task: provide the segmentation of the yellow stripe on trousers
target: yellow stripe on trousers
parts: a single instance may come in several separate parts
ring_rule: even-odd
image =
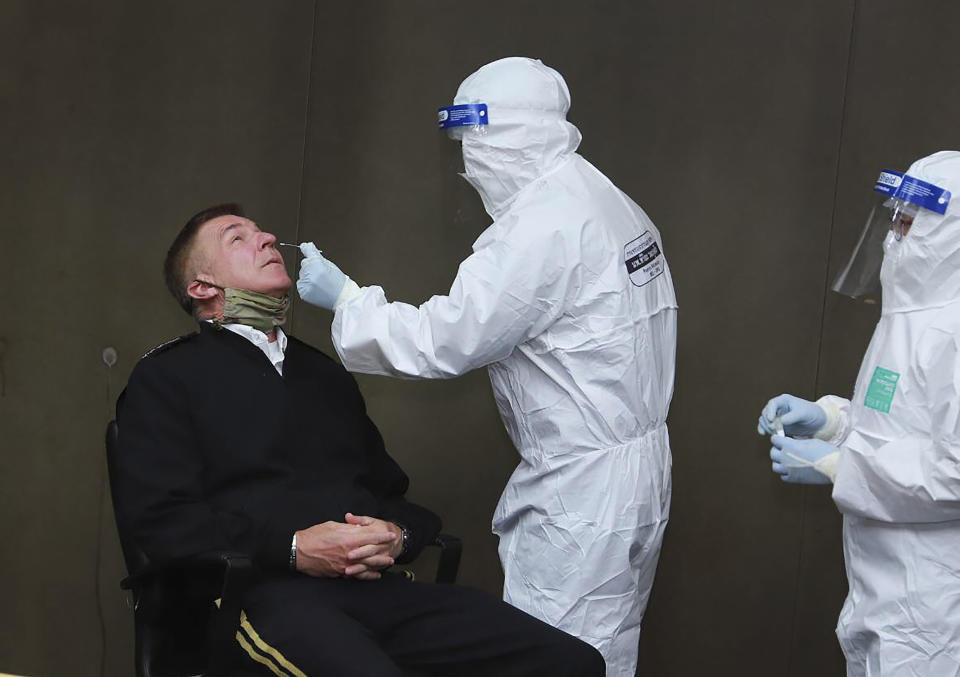
[[[284,657],[280,651],[266,643],[259,635],[250,623],[245,612],[241,610],[241,630],[244,630],[253,642],[256,647],[274,659],[280,667],[288,672],[295,677],[308,677],[298,667]],[[238,639],[240,635],[240,631],[238,631]]]
[[[279,677],[290,677],[289,673],[283,671],[278,667],[267,657],[260,654],[253,648],[239,630],[236,635],[236,639],[240,645],[254,661],[263,665],[270,669],[273,673]]]
[[[281,652],[264,641],[250,623],[245,611],[241,610],[240,627],[236,634],[236,638],[239,644],[253,660],[268,667],[277,677],[308,677],[299,668],[283,656]],[[222,601],[218,598],[214,603],[219,608]],[[245,637],[244,632],[249,637],[250,641]]]

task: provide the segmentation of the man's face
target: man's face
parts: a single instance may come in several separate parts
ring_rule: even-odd
[[[215,218],[202,225],[197,235],[198,255],[197,278],[224,287],[239,288],[279,297],[284,296],[292,284],[284,266],[282,257],[275,246],[276,236],[263,231],[251,220],[237,216],[228,215]]]

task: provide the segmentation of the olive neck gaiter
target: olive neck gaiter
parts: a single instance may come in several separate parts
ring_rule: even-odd
[[[265,333],[269,333],[276,327],[281,325],[285,322],[289,301],[288,295],[280,298],[248,290],[228,287],[216,287],[224,291],[224,304],[222,317],[213,319],[213,324],[219,328],[226,324],[236,323],[252,327]]]

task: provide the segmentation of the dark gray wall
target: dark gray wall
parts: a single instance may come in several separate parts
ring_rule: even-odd
[[[539,56],[565,74],[574,97],[570,117],[584,133],[582,153],[643,206],[663,231],[681,305],[677,388],[670,419],[674,456],[674,508],[641,643],[641,673],[661,675],[843,675],[842,659],[832,631],[844,594],[839,517],[825,489],[784,486],[769,473],[766,444],[753,431],[760,406],[782,390],[808,396],[849,391],[877,309],[846,302],[825,291],[865,219],[873,177],[881,166],[905,169],[913,157],[955,146],[960,97],[950,85],[960,68],[950,29],[960,21],[960,6],[948,0],[781,3],[495,1],[465,11],[432,2],[188,1],[86,5],[34,0],[0,1],[0,203],[6,207],[0,245],[5,312],[0,320],[0,487],[6,503],[0,517],[0,593],[6,611],[0,636],[0,670],[47,677],[131,674],[131,619],[116,585],[123,572],[104,480],[101,434],[116,397],[140,353],[191,328],[162,288],[157,271],[179,223],[202,206],[233,198],[244,202],[255,219],[285,240],[313,239],[359,283],[383,285],[390,297],[415,303],[445,290],[488,220],[472,190],[456,176],[457,147],[435,131],[434,112],[476,66],[508,54]],[[484,372],[451,381],[416,382],[360,377],[369,407],[394,454],[413,477],[412,497],[435,508],[466,544],[461,580],[497,593],[502,582],[489,517],[516,459],[495,412]],[[297,305],[290,326],[300,337],[329,349],[329,314]],[[105,346],[117,348],[120,362],[110,370],[99,359]]]

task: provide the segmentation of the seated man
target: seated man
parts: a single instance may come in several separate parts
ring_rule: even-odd
[[[121,451],[117,468],[117,513],[120,526],[154,563],[218,548],[251,553],[259,578],[243,600],[247,618],[237,638],[243,648],[275,674],[391,677],[409,669],[437,675],[604,675],[603,659],[593,648],[490,596],[464,587],[417,583],[385,570],[395,562],[412,559],[439,532],[440,519],[430,511],[404,499],[409,480],[384,449],[383,440],[368,416],[356,382],[338,363],[282,331],[290,281],[272,235],[262,231],[235,205],[220,205],[193,216],[172,244],[164,266],[167,285],[182,307],[200,322],[200,331],[154,349],[137,364],[118,406]]]

